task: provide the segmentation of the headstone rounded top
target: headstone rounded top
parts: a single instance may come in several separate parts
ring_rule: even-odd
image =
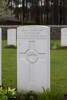
[[[67,31],[67,28],[60,28],[62,29],[66,29]]]
[[[46,29],[50,29],[50,27],[41,25],[28,25],[26,26],[20,26],[19,25],[18,30],[20,29],[24,31],[32,30],[33,31],[39,31],[37,30],[42,31]]]
[[[42,89],[42,87],[46,89],[50,89],[50,28],[46,26],[38,25],[31,25],[27,26],[20,26],[18,27],[17,36],[17,51],[18,69],[17,71],[18,75],[17,79],[18,83],[17,82],[18,88],[18,92],[20,92],[24,90],[25,91],[31,91],[31,90],[36,92],[40,92],[44,91]]]
[[[67,28],[63,28],[60,30],[64,31],[67,31]]]

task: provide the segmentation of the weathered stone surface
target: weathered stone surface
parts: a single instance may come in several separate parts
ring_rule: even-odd
[[[19,26],[17,30],[17,88],[19,92],[23,90],[25,91],[29,91],[32,90],[38,92],[42,92],[43,88],[47,89],[50,88],[50,28],[45,26],[38,26],[34,25],[36,26]]]
[[[67,28],[62,28],[61,31],[61,47],[65,47],[66,46],[67,48]]]
[[[8,45],[12,45],[16,46],[16,29],[8,29],[7,32],[7,39]]]

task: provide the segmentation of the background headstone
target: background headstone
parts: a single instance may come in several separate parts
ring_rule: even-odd
[[[61,45],[62,47],[67,46],[67,28],[62,28],[61,31]]]
[[[18,64],[17,69],[17,84],[18,92],[23,91],[21,90],[27,91],[34,90],[32,91],[38,92],[42,92],[43,88],[47,89],[50,88],[50,28],[45,26],[19,26],[17,32],[17,66]]]
[[[1,71],[1,46],[2,40],[1,42],[2,36],[1,38],[2,33],[1,32],[1,27],[0,29],[0,85],[2,85],[1,80],[2,76]]]
[[[7,39],[8,45],[12,45],[16,46],[16,29],[8,29],[7,32]]]

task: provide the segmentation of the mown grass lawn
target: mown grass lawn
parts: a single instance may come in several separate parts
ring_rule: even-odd
[[[6,44],[7,46],[7,41],[3,40],[5,41],[2,41],[2,75],[3,81],[2,79],[3,85],[14,87],[18,86],[17,85],[16,82],[17,84],[17,49],[13,48],[14,49],[9,48],[5,48]]]
[[[66,93],[67,93],[67,50],[61,49],[59,49],[60,47],[60,41],[51,41],[51,48],[54,44],[55,46],[56,44],[58,49],[55,50],[51,50],[51,55],[50,53],[51,57],[51,62],[50,60],[51,64],[51,89],[54,90],[61,90]],[[2,80],[3,84],[4,85],[5,85],[13,87],[17,87],[17,51],[18,50],[14,49],[5,48],[6,44],[7,45],[6,41],[3,41],[2,44],[3,44],[2,49],[2,72],[3,82]]]

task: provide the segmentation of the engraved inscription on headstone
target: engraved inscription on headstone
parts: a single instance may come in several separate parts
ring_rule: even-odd
[[[8,29],[7,32],[7,39],[8,45],[12,45],[16,46],[16,29]]]
[[[29,91],[32,90],[38,92],[42,92],[43,88],[47,89],[49,88],[50,90],[50,28],[45,26],[40,26],[34,25],[36,26],[19,26],[17,30],[17,87],[19,92],[23,90],[25,91]]]
[[[0,30],[0,85],[2,85],[1,82],[1,77],[2,79],[1,72],[1,42],[2,44],[1,37],[2,33],[1,32],[1,27]]]
[[[67,46],[67,28],[62,28],[61,31],[61,45],[62,47]]]

